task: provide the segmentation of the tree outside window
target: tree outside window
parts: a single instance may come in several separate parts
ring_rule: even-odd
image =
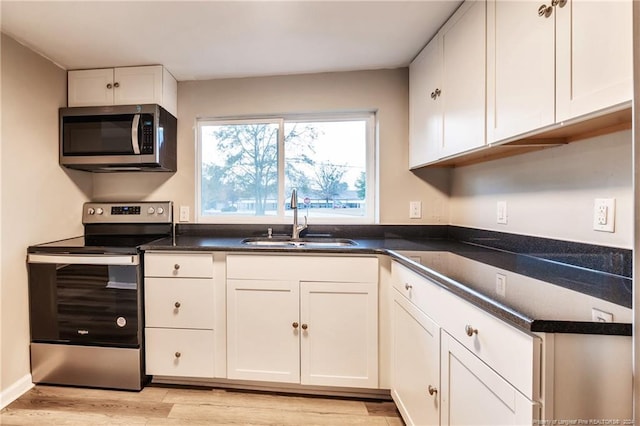
[[[371,118],[369,114],[363,118],[332,120],[291,120],[283,119],[216,121],[202,121],[198,122],[199,136],[199,221],[207,222],[226,221],[256,221],[259,217],[285,220],[291,214],[289,197],[293,188],[298,190],[298,206],[316,222],[335,221],[340,219],[370,221],[370,210],[367,206],[367,168],[372,147]]]

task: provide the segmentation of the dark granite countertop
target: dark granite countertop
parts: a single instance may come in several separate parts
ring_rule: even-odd
[[[210,251],[272,253],[316,253],[388,255],[404,266],[429,279],[467,301],[527,332],[631,335],[632,278],[562,263],[546,258],[494,249],[448,239],[439,228],[411,235],[395,232],[352,232],[350,236],[358,245],[345,247],[293,247],[249,246],[242,243],[244,237],[257,235],[245,232],[239,238],[237,230],[195,225],[178,230],[176,237],[160,240],[141,246],[141,250],[168,251]],[[592,320],[592,307],[613,314],[614,322],[597,322]],[[504,276],[507,282],[505,295],[496,293],[496,277],[498,273]],[[335,229],[322,229],[322,234],[343,238],[347,236]]]

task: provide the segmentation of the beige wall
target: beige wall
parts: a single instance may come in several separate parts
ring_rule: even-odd
[[[451,197],[451,224],[470,227],[626,248],[633,248],[633,208],[631,131],[624,131],[528,154],[460,168],[453,171]],[[595,198],[616,198],[616,228],[614,233],[598,232],[593,230],[593,203]],[[508,225],[496,224],[496,201],[507,201]]]
[[[66,105],[66,72],[3,34],[1,44],[1,116],[2,153],[0,174],[1,190],[1,245],[0,318],[1,334],[0,395],[6,398],[16,384],[23,383],[29,372],[29,331],[26,253],[28,245],[81,234],[81,205],[91,193],[92,176],[78,172],[67,174],[58,164],[58,108]]]
[[[389,70],[300,75],[273,77],[180,82],[178,86],[178,170],[175,175],[153,174],[120,174],[98,175],[94,176],[94,195],[96,199],[171,199],[178,205],[189,205],[193,211],[195,200],[195,137],[194,128],[197,117],[245,116],[255,114],[272,114],[294,112],[315,112],[357,110],[377,110],[379,137],[380,222],[387,224],[416,223],[446,223],[448,219],[448,172],[441,170],[426,171],[430,184],[408,171],[408,69]],[[423,201],[423,219],[417,220],[408,218],[409,204],[413,200]]]

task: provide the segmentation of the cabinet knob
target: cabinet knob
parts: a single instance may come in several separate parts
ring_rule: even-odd
[[[174,270],[176,270],[176,271],[180,269],[180,265],[178,264],[174,264]]]
[[[430,97],[434,100],[441,95],[441,90],[438,88],[436,88],[432,93],[431,91]]]
[[[107,89],[110,89],[114,86],[110,83],[108,83],[106,86]]]
[[[181,303],[179,302],[175,302],[174,305],[176,309],[180,308],[181,307]]]
[[[412,285],[411,285],[407,283],[405,283],[405,290],[409,291],[410,290],[412,289]]]
[[[180,358],[181,357],[181,353],[179,352],[175,352],[175,356],[176,358]]]
[[[465,331],[468,336],[471,337],[475,334],[478,334],[478,330],[474,328],[470,325],[466,325],[465,327]]]
[[[308,325],[306,324],[302,324],[301,328],[304,330],[307,330],[308,329]]]
[[[114,85],[115,88],[118,88],[119,87],[119,83],[117,82],[115,82]]]
[[[298,328],[299,324],[298,322],[293,322],[292,325],[293,328],[296,329]]]
[[[438,391],[437,388],[434,387],[430,385],[428,387],[428,391],[429,395],[433,396],[433,395],[437,394]]]
[[[567,0],[552,0],[551,5],[554,7],[561,7],[561,8],[565,6],[567,2]]]
[[[552,6],[548,6],[545,4],[544,4],[540,6],[538,10],[538,16],[547,18],[550,17],[553,11],[553,7]]]

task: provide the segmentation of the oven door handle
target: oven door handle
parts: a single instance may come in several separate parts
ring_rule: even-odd
[[[42,254],[28,254],[27,263],[64,264],[82,264],[105,265],[129,265],[134,266],[140,263],[139,255],[64,255]]]

